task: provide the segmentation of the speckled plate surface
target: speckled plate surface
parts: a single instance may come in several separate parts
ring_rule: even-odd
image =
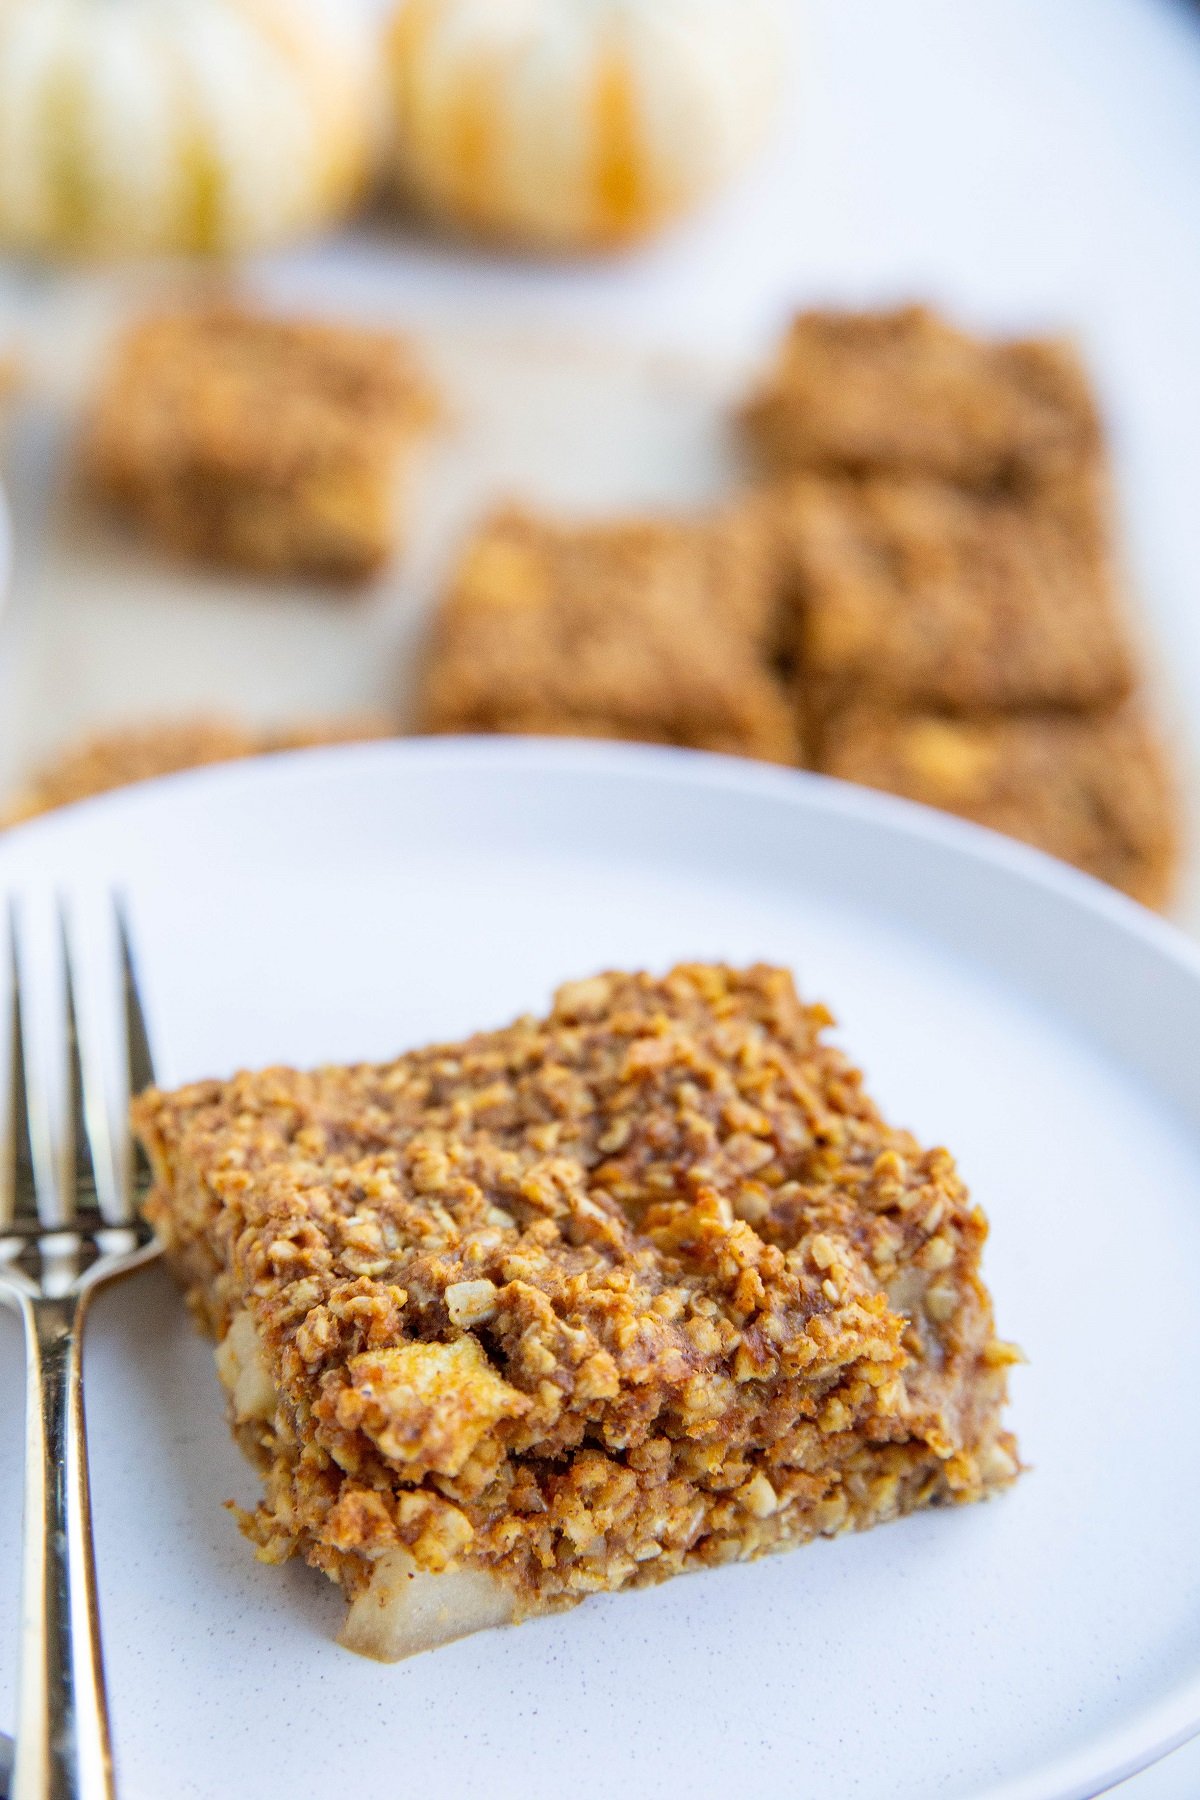
[[[0,842],[0,892],[68,890],[95,963],[85,987],[85,1024],[105,978],[97,898],[112,880],[130,893],[159,1061],[168,1081],[266,1062],[374,1057],[542,1007],[557,981],[614,965],[661,967],[686,956],[781,960],[838,1014],[840,1034],[891,1118],[952,1147],[993,1224],[986,1265],[1001,1328],[1029,1353],[1014,1382],[1013,1420],[1032,1471],[1003,1499],[584,1606],[574,1613],[466,1641],[390,1669],[358,1661],[335,1646],[340,1600],[319,1574],[256,1565],[221,1501],[253,1498],[256,1480],[229,1442],[210,1356],[161,1272],[101,1299],[90,1332],[88,1376],[99,1563],[122,1800],[403,1791],[574,1800],[768,1793],[859,1800],[1079,1800],[1154,1758],[1200,1722],[1200,1436],[1195,1432],[1194,1371],[1200,1364],[1200,954],[1171,928],[1070,870],[965,825],[821,779],[677,752],[606,746],[446,740],[303,754],[156,783],[22,828]],[[11,1718],[19,1497],[19,1341],[0,1316],[0,1724]]]

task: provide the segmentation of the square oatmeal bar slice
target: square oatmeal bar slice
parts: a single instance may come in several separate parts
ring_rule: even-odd
[[[397,538],[398,482],[435,410],[434,395],[407,342],[391,333],[307,320],[278,318],[226,304],[150,318],[131,331],[117,350],[93,409],[85,440],[84,467],[96,492],[154,539],[199,560],[270,574],[300,574],[349,580],[365,578],[387,559]]]
[[[749,503],[705,520],[634,519],[600,523],[562,523],[508,508],[486,523],[468,546],[433,628],[421,693],[419,725],[429,731],[504,732],[625,738],[723,751],[788,763],[797,755],[797,728],[787,695],[762,652],[774,629],[775,571],[761,507]]]
[[[911,306],[887,312],[808,311],[795,318],[773,365],[743,410],[743,423],[759,461],[772,471],[807,470],[858,475],[880,472],[915,473],[973,487],[1022,487],[1087,466],[1100,446],[1100,426],[1086,374],[1070,346],[1053,339],[989,342],[962,332],[925,307]]]
[[[779,549],[785,632],[802,685],[815,710],[852,698],[967,713],[1041,706],[1081,709],[1114,702],[1130,690],[1136,671],[1096,479],[1071,480],[1028,497],[981,495],[917,477],[879,477],[857,482],[802,476],[782,484],[771,494]]]
[[[987,1226],[946,1153],[886,1125],[846,1057],[823,1038],[829,1014],[801,1003],[784,970],[688,965],[666,975],[605,974],[561,988],[550,1015],[373,1066],[256,1073],[140,1096],[134,1118],[156,1174],[147,1209],[201,1325],[214,1337],[237,1438],[262,1471],[265,1497],[243,1524],[268,1562],[300,1555],[341,1584],[351,1604],[342,1642],[388,1660],[494,1624],[892,1519],[921,1505],[980,1499],[1018,1474],[1015,1444],[1000,1422],[1011,1349],[996,1339],[979,1260]]]

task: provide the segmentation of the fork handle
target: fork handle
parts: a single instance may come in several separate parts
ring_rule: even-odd
[[[112,1770],[93,1554],[81,1373],[81,1335],[87,1292],[60,1297],[28,1297],[23,1304],[27,1360],[25,1526],[16,1750],[10,1800],[113,1800]]]

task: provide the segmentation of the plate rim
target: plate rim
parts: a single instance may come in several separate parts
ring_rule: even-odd
[[[1136,940],[1192,979],[1200,1014],[1200,947],[1180,927],[1098,880],[1024,843],[916,802],[819,774],[673,747],[578,739],[447,735],[388,739],[291,750],[167,775],[98,795],[14,826],[0,836],[0,893],[8,888],[14,857],[19,871],[23,847],[53,842],[102,823],[107,815],[150,816],[173,795],[212,793],[219,805],[222,790],[302,780],[301,770],[360,763],[394,765],[401,770],[441,764],[462,772],[535,774],[548,769],[583,777],[620,775],[722,794],[742,792],[782,801],[798,811],[840,816],[854,824],[939,848],[1091,914],[1103,927]],[[1200,1733],[1200,1663],[1181,1685],[1118,1726],[1094,1735],[1085,1746],[1043,1763],[1040,1768],[974,1790],[970,1800],[1086,1800],[1159,1761]]]
[[[1030,887],[1077,906],[1200,977],[1200,943],[1170,915],[1154,911],[1104,881],[1032,845],[924,803],[811,770],[760,762],[722,753],[672,746],[585,738],[446,733],[414,735],[283,749],[153,777],[82,799],[9,826],[0,833],[0,882],[4,877],[9,851],[45,834],[62,834],[109,811],[153,809],[165,794],[290,778],[296,768],[355,761],[479,763],[536,771],[543,764],[557,764],[577,774],[661,775],[689,786],[776,796],[824,814],[838,815],[947,850],[966,861],[988,865]]]
[[[154,804],[163,793],[216,784],[240,785],[283,775],[296,768],[351,760],[480,762],[518,767],[558,763],[575,773],[661,774],[693,786],[756,791],[794,799],[799,793],[820,812],[842,813],[959,849],[1079,900],[1100,902],[1102,912],[1114,908],[1119,919],[1146,921],[1193,955],[1200,973],[1200,946],[1183,928],[1104,881],[1032,845],[981,824],[912,799],[813,770],[680,746],[578,737],[473,733],[399,734],[270,750],[138,780],[58,807],[5,828],[0,838],[0,867],[10,845],[32,833],[61,829],[100,810]]]

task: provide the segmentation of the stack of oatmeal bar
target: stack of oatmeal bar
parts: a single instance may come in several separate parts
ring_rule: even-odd
[[[1175,855],[1172,808],[1162,757],[1136,694],[1138,671],[1126,627],[1110,522],[1112,510],[1101,429],[1085,375],[1067,345],[1049,341],[980,343],[918,307],[882,315],[806,314],[795,321],[774,368],[745,408],[744,423],[759,462],[774,480],[770,502],[778,535],[783,651],[806,706],[808,755],[815,767],[960,813],[1039,845],[1155,905],[1166,902]]]
[[[1171,781],[1142,700],[1112,539],[1112,508],[1102,431],[1086,376],[1069,347],[1054,340],[984,342],[917,306],[886,313],[802,313],[737,420],[754,475],[743,491],[701,517],[566,522],[507,505],[490,515],[466,547],[434,621],[417,702],[418,729],[605,737],[672,744],[807,767],[923,801],[1026,840],[1159,907],[1168,902],[1178,853]],[[227,301],[145,319],[119,345],[91,410],[81,455],[93,494],[145,537],[191,557],[285,577],[362,581],[391,560],[401,536],[405,473],[439,406],[415,345],[390,333],[269,315]],[[206,717],[119,727],[34,772],[0,824],[145,776],[279,747],[288,736]],[[395,726],[352,718],[317,726],[317,739],[379,735]]]
[[[887,314],[801,314],[741,418],[759,483],[709,519],[573,526],[507,510],[489,520],[469,546],[434,627],[420,702],[424,730],[527,731],[644,739],[802,764],[948,809],[1040,846],[1156,906],[1167,902],[1177,853],[1173,801],[1163,757],[1142,706],[1111,537],[1111,508],[1102,434],[1087,379],[1069,347],[1053,341],[983,342],[915,306]]]

